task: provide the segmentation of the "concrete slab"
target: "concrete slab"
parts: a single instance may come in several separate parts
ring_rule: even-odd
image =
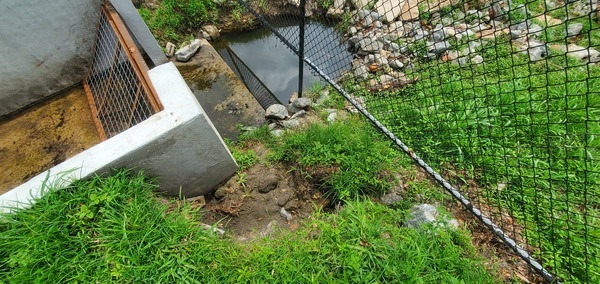
[[[86,178],[94,174],[108,173],[112,168],[125,166],[138,170],[144,170],[147,174],[157,177],[163,191],[166,195],[191,197],[208,193],[224,180],[235,173],[237,166],[226,146],[213,125],[178,71],[174,64],[166,63],[149,71],[149,76],[164,107],[163,111],[155,114],[146,120],[115,136],[82,152],[75,156],[38,175],[21,185],[0,196],[0,212],[7,212],[12,207],[28,207],[33,200],[43,195],[45,189],[43,184],[51,184],[59,187],[67,185],[74,179]]]

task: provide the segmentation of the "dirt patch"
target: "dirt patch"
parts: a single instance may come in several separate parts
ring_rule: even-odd
[[[87,99],[81,86],[77,86],[57,95],[45,102],[29,108],[9,117],[3,118],[0,122],[0,194],[2,194],[46,170],[100,142],[99,136],[93,120]]]
[[[324,198],[319,190],[314,187],[304,178],[289,173],[289,167],[276,163],[271,163],[268,167],[265,162],[267,151],[262,145],[257,144],[250,147],[261,161],[246,171],[231,178],[212,195],[207,196],[205,210],[201,222],[211,225],[215,224],[240,240],[246,240],[269,235],[277,228],[293,231],[301,225],[304,219],[308,218],[318,208],[324,208],[329,206],[328,200]]]

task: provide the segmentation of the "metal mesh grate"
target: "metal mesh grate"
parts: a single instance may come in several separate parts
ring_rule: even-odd
[[[219,52],[224,61],[228,64],[239,79],[243,82],[250,92],[264,109],[265,109],[274,104],[281,104],[277,98],[237,55],[228,47],[223,49]]]
[[[147,70],[146,66],[118,16],[111,7],[103,6],[103,10],[98,27],[95,49],[94,60],[86,79],[84,85],[100,135],[103,140],[112,137],[141,122],[160,110],[161,106],[155,96],[151,85],[145,77]]]
[[[600,283],[600,145],[597,138],[600,133],[600,6],[598,0],[467,1],[405,0],[347,1],[299,1],[299,13],[290,13],[287,20],[301,24],[309,20],[336,27],[338,33],[333,35],[305,28],[304,32],[275,33],[295,52],[399,146],[469,210],[548,281],[556,280],[577,283]],[[268,27],[276,27],[279,21],[260,6],[262,1],[240,0]],[[332,56],[340,48],[352,50],[352,65]],[[305,45],[299,47],[296,37],[302,34]]]

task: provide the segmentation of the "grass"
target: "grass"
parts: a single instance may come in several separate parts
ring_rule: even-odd
[[[184,35],[195,34],[203,24],[217,21],[219,6],[212,0],[161,0],[157,9],[153,10],[142,8],[138,10],[140,14],[156,38],[162,41],[167,41],[180,42]]]
[[[530,62],[528,57],[512,50],[508,38],[503,36],[478,48],[478,52],[485,60],[483,64],[461,67],[456,63],[436,61],[418,63],[414,71],[407,72],[407,76],[420,78],[416,84],[399,92],[380,93],[374,96],[365,92],[368,97],[368,109],[408,145],[439,170],[458,168],[467,179],[475,179],[483,191],[473,193],[472,198],[494,206],[493,212],[509,212],[523,227],[522,234],[527,243],[537,248],[534,254],[561,276],[572,277],[571,281],[586,281],[593,283],[600,282],[600,219],[600,181],[599,172],[600,141],[595,137],[600,131],[600,97],[595,95],[597,86],[600,86],[600,69],[553,50],[547,60]],[[352,86],[359,94],[365,91]],[[501,190],[499,184],[507,185]]]
[[[281,232],[273,237],[242,243],[226,236],[222,239],[200,227],[197,222],[201,214],[184,202],[165,203],[156,198],[153,191],[158,186],[143,175],[121,170],[108,177],[99,177],[77,182],[66,188],[52,190],[29,208],[0,216],[0,283],[53,283],[72,282],[95,283],[131,282],[174,283],[339,283],[390,282],[413,283],[499,283],[488,264],[481,259],[464,231],[428,227],[413,229],[399,226],[408,215],[405,209],[391,209],[367,200],[349,200],[339,214],[317,213],[295,232]]]
[[[311,178],[318,183],[323,183],[324,190],[332,199],[341,200],[352,199],[365,194],[380,194],[393,185],[394,180],[390,173],[399,154],[383,136],[379,135],[372,127],[359,118],[351,118],[342,122],[336,122],[330,125],[312,124],[305,131],[293,133],[284,137],[280,146],[276,147],[273,156],[275,160],[293,164],[299,172],[324,172],[325,178],[321,173]]]

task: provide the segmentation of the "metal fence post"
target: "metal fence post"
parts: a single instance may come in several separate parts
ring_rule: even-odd
[[[303,63],[304,55],[304,51],[305,29],[305,6],[306,0],[300,0],[299,10],[300,10],[299,38],[298,54],[299,60],[298,96],[298,97],[302,97],[303,87],[304,61]]]

